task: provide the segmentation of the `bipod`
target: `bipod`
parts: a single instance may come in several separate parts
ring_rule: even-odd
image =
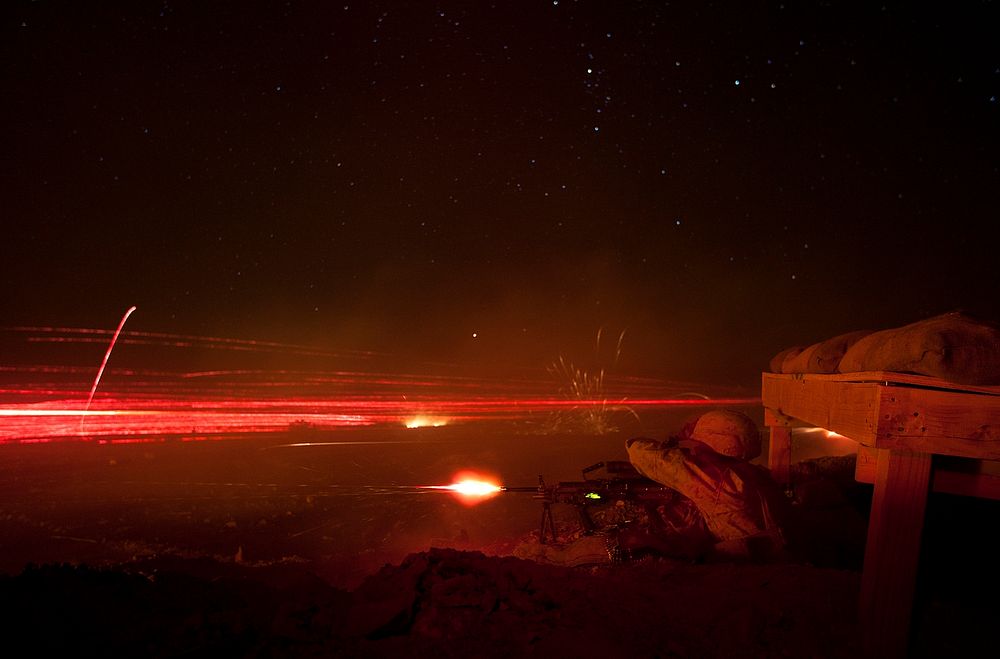
[[[547,532],[551,536],[551,540],[554,544],[557,540],[556,532],[551,507],[552,499],[549,492],[546,487],[543,476],[539,474],[538,479],[538,489],[536,497],[542,500],[543,505],[541,519],[539,540],[540,544],[547,544],[546,538]]]

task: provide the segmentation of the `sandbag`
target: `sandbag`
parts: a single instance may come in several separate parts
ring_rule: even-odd
[[[878,371],[907,372],[930,376],[962,384],[1000,384],[1000,331],[994,325],[978,321],[957,312],[952,312],[897,328],[873,333],[858,339],[845,353],[838,367],[839,372]]]
[[[770,372],[775,373],[781,373],[790,372],[784,370],[783,366],[784,362],[793,358],[803,351],[804,347],[802,346],[794,346],[781,351],[771,358],[769,365]]]
[[[859,330],[836,336],[814,345],[805,351],[791,364],[796,370],[791,372],[798,372],[822,374],[836,373],[842,359],[851,346],[864,337],[871,334],[872,330]]]
[[[845,353],[838,366],[838,372],[845,373],[886,369],[868,368],[864,366],[868,361],[867,355],[872,352],[876,346],[887,345],[898,335],[900,328],[894,328],[874,332],[860,339]]]
[[[803,373],[819,346],[819,342],[803,348],[799,353],[786,359],[782,365],[782,373]]]

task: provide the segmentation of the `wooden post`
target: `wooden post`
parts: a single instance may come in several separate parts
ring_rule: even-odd
[[[791,428],[786,426],[772,425],[770,429],[770,435],[768,455],[768,464],[773,480],[781,486],[787,487],[790,482],[791,444]]]
[[[859,609],[863,648],[866,656],[888,659],[906,656],[921,537],[931,472],[931,454],[878,448],[873,499],[866,543]]]

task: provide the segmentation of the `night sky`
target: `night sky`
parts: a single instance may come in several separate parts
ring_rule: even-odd
[[[4,2],[0,40],[3,142],[0,326],[45,325],[113,328],[126,308],[137,304],[132,329],[307,343],[323,347],[382,350],[403,360],[542,367],[558,355],[589,356],[599,327],[614,336],[625,329],[621,370],[753,384],[774,351],[856,329],[882,329],[958,308],[997,318],[998,244],[988,236],[998,216],[1000,85],[1000,13],[994,3],[835,3],[573,2],[343,2]]]

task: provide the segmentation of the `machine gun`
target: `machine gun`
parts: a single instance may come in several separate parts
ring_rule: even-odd
[[[673,490],[641,475],[628,461],[602,461],[582,469],[583,480],[562,482],[547,486],[542,475],[538,475],[538,485],[534,487],[503,487],[504,492],[533,492],[535,499],[542,501],[542,512],[539,541],[545,545],[549,536],[554,543],[557,537],[551,506],[556,503],[573,505],[577,511],[583,533],[589,536],[599,531],[589,511],[593,506],[612,504],[622,501],[632,501],[651,509],[673,499],[678,494]]]

